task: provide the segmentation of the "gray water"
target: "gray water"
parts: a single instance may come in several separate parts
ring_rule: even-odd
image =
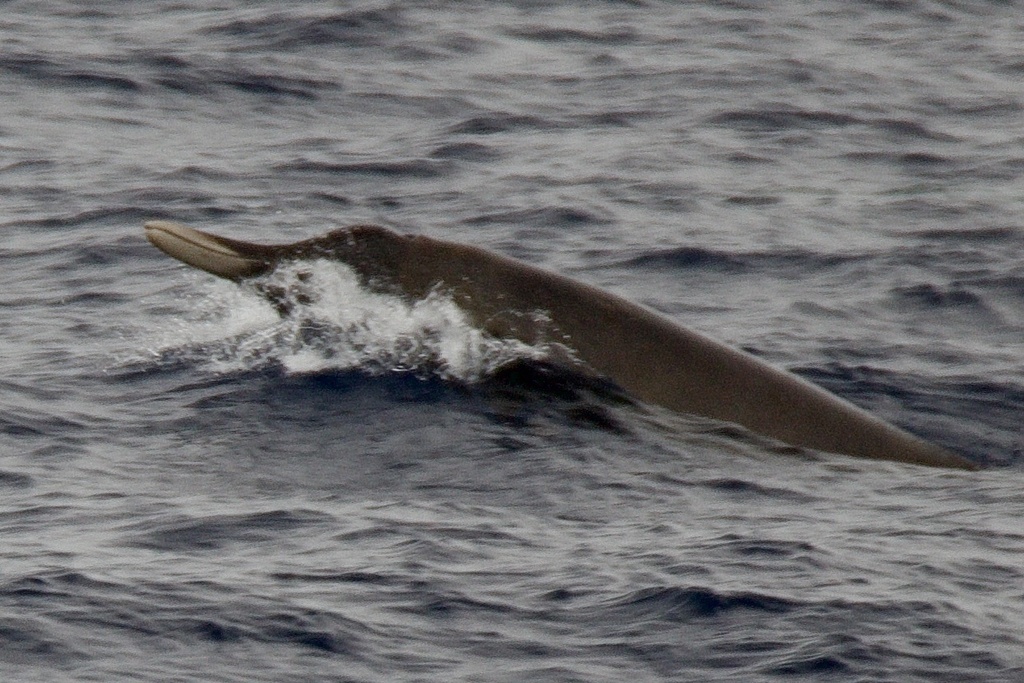
[[[7,2],[0,17],[0,364],[0,672],[5,680],[266,681],[1015,681],[1024,679],[1024,497],[1021,493],[1024,300],[1024,16],[1018,3],[891,2],[673,3],[51,3]],[[485,247],[598,285],[806,377],[889,420],[987,466],[974,474],[811,454],[795,455],[735,428],[643,406],[606,384],[535,361],[536,350],[482,337],[444,297],[410,306],[359,289],[345,270],[320,264],[322,306],[285,321],[250,291],[177,265],[146,243],[140,224],[157,217],[238,238],[283,243],[362,221]]]

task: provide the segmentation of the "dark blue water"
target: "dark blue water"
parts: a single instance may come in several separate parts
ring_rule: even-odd
[[[5,3],[0,21],[0,674],[7,681],[1018,681],[1024,679],[1024,543],[1020,416],[1024,413],[1024,52],[1024,14],[1014,2],[522,3]],[[805,376],[886,418],[988,466],[975,474],[791,452],[734,427],[644,407],[608,384],[536,360],[536,350],[482,337],[441,297],[411,305],[359,290],[345,270],[319,265],[319,304],[286,321],[252,293],[177,265],[143,240],[142,221],[167,218],[239,238],[282,243],[360,221],[484,246],[601,286]]]

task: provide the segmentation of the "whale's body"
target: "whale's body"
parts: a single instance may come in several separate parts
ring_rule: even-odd
[[[934,466],[976,469],[974,463],[898,428],[811,383],[745,353],[680,326],[646,308],[586,284],[479,248],[420,236],[404,235],[376,226],[353,226],[305,241],[282,245],[260,245],[219,237],[167,221],[152,221],[145,225],[148,240],[169,255],[218,276],[239,281],[269,273],[280,263],[311,258],[337,259],[354,269],[367,285],[391,289],[413,298],[423,297],[438,287],[448,290],[476,325],[499,338],[517,338],[530,343],[546,340],[565,344],[584,365],[608,378],[639,399],[683,413],[701,415],[734,423],[791,445],[840,454]]]

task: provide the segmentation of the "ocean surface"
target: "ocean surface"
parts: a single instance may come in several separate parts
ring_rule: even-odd
[[[1024,681],[1024,7],[1018,2],[893,1],[753,2],[103,2],[3,2],[0,27],[0,677],[5,681],[352,681],[580,682],[663,681]],[[318,302],[285,319],[252,291],[180,265],[145,242],[144,220],[170,219],[243,240],[287,243],[360,221],[485,247],[602,287],[810,379],[880,416],[983,464],[981,472],[955,472],[811,453],[795,454],[732,426],[665,412],[545,360],[543,350],[482,335],[443,294],[411,303],[361,289],[344,266],[317,263]]]

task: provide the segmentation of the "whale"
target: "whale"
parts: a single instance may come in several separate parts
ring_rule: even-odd
[[[640,401],[678,412],[732,423],[798,449],[927,466],[974,470],[980,467],[971,460],[899,428],[812,383],[753,355],[683,326],[642,305],[566,276],[479,247],[413,234],[404,234],[375,225],[355,225],[289,244],[258,244],[219,236],[166,220],[152,220],[143,225],[149,241],[168,255],[198,269],[235,282],[260,282],[282,264],[326,258],[344,263],[356,273],[362,286],[416,300],[441,290],[449,295],[476,327],[497,338],[559,345],[569,350],[572,361],[607,379]],[[271,299],[278,298],[272,285],[260,290]]]

